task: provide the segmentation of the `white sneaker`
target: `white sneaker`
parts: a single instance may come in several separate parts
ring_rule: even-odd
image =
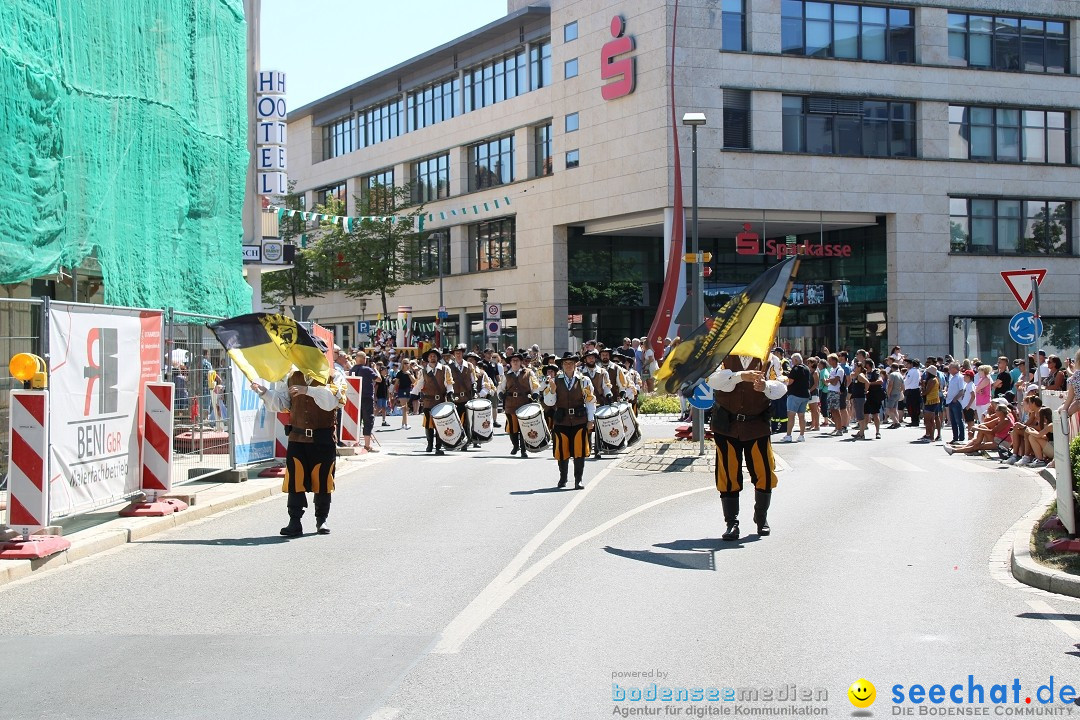
[[[1048,463],[1047,460],[1039,459],[1029,465],[1029,467],[1034,468],[1040,468],[1047,467]]]
[[[1010,457],[1002,461],[1004,464],[1011,465],[1016,464],[1021,458],[1017,454],[1012,454]]]
[[[804,442],[805,440],[805,436],[801,434],[800,434],[797,439],[796,442]]]
[[[1024,456],[1020,461],[1015,464],[1018,466],[1030,466],[1036,459],[1032,456]]]
[[[792,436],[790,435],[785,435],[781,440],[782,443],[791,443],[792,441]]]

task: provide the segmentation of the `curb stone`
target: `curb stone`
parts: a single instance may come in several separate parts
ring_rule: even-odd
[[[1030,551],[1031,537],[1034,523],[1038,521],[1056,498],[1052,495],[1048,502],[1039,504],[1018,522],[1019,526],[1014,533],[1010,558],[1010,567],[1013,577],[1020,582],[1045,591],[1077,598],[1080,598],[1080,576],[1073,575],[1041,565],[1031,558]],[[1040,470],[1039,475],[1053,486],[1057,486],[1052,472]]]
[[[101,526],[79,531],[65,537],[72,543],[68,549],[49,557],[36,560],[0,560],[0,590],[7,584],[30,577],[38,572],[71,564],[98,554],[170,529],[260,501],[280,493],[281,478],[272,478],[263,486],[253,485],[251,481],[242,485],[230,485],[223,490],[232,492],[214,500],[209,499],[210,493],[221,488],[203,490],[204,502],[192,505],[188,509],[163,517],[137,518],[116,518],[105,523]],[[338,473],[339,479],[373,463],[350,463]]]

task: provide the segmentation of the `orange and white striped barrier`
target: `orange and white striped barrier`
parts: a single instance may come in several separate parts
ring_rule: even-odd
[[[360,398],[362,377],[349,376],[345,378],[347,383],[346,392],[346,403],[342,413],[341,441],[349,445],[359,444],[360,436]]]
[[[57,535],[31,535],[49,525],[49,449],[48,416],[49,400],[47,390],[10,390],[9,459],[9,492],[8,525],[21,534],[23,538],[0,543],[0,559],[37,559],[57,553],[70,547],[69,541]]]
[[[119,513],[127,517],[163,516],[188,508],[186,503],[176,498],[159,498],[160,494],[171,492],[174,417],[173,412],[175,388],[174,383],[160,382],[149,382],[145,384],[143,408],[144,430],[141,449],[141,488],[146,496],[145,500],[133,502]]]
[[[274,420],[274,458],[280,462],[263,470],[259,473],[259,477],[284,477],[286,473],[286,467],[284,462],[287,453],[288,439],[288,433],[285,428],[291,424],[291,414],[287,412],[276,412]]]

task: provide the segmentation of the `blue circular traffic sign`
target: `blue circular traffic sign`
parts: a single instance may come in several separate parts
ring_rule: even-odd
[[[1029,346],[1035,344],[1037,340],[1043,333],[1043,322],[1030,311],[1020,311],[1009,320],[1009,330],[1010,338],[1019,345]]]
[[[712,408],[713,404],[713,392],[705,380],[701,380],[694,388],[693,394],[688,400],[689,404],[696,409],[703,410],[708,410]]]

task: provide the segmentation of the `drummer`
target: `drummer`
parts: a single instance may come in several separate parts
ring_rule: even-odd
[[[632,353],[622,352],[618,352],[617,358],[622,364],[627,382],[627,386],[624,390],[624,396],[631,405],[635,415],[637,415],[640,393],[642,388],[642,384],[640,376],[634,368],[636,359]]]
[[[616,352],[607,347],[599,349],[600,357],[600,362],[599,367],[609,375],[610,386],[616,398],[622,397],[626,397],[627,380],[620,363],[613,361]]]
[[[473,389],[474,397],[488,399],[494,397],[496,389],[494,384],[489,375],[482,369],[477,366],[482,357],[475,352],[470,352],[465,355],[466,359],[473,372],[475,380]],[[474,436],[473,448],[479,448],[480,444],[476,441]],[[492,414],[493,422],[497,411],[497,406],[492,404],[495,409]]]
[[[522,354],[515,352],[509,356],[510,368],[503,376],[498,389],[498,396],[504,405],[507,423],[506,427],[512,443],[511,455],[516,455],[520,449],[522,459],[527,457],[527,448],[516,413],[518,409],[527,404],[538,402],[540,383],[531,368],[524,367]]]
[[[449,372],[452,381],[448,388],[449,400],[454,403],[466,437],[472,437],[466,412],[466,406],[469,400],[473,399],[475,394],[476,380],[475,373],[472,366],[465,361],[466,344],[461,343],[454,348],[452,361],[448,364]],[[467,451],[470,445],[466,443],[461,449]]]
[[[435,455],[444,455],[443,444],[431,415],[431,410],[446,400],[447,391],[454,383],[448,367],[440,362],[441,354],[439,350],[433,347],[424,353],[423,357],[425,364],[412,390],[412,394],[420,397],[423,413],[422,425],[425,429],[427,441],[426,452],[432,452],[434,444]]]
[[[557,487],[562,488],[567,485],[569,464],[572,459],[574,466],[575,489],[583,489],[583,475],[585,460],[590,454],[589,436],[594,427],[595,401],[592,382],[576,370],[580,357],[567,352],[561,360],[562,369],[553,380],[549,381],[544,392],[544,403],[554,411],[553,443],[553,454],[558,463],[560,475]]]

